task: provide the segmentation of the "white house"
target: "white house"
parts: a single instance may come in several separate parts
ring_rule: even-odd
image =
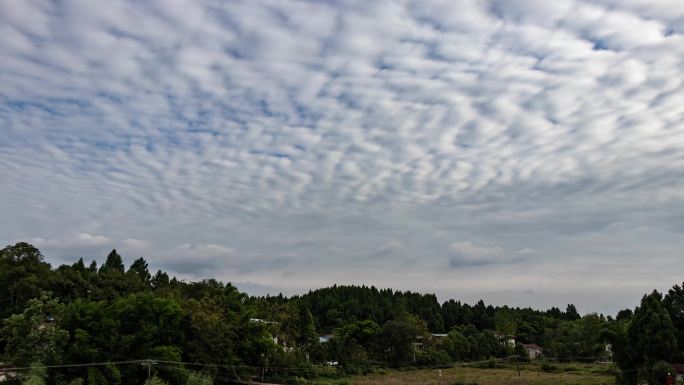
[[[524,348],[527,350],[529,357],[530,361],[538,358],[543,354],[543,348],[540,346],[536,344],[523,344]]]
[[[503,334],[501,333],[495,332],[494,334],[498,340],[500,344],[506,347],[513,348],[516,346],[516,342],[515,337],[516,336]]]

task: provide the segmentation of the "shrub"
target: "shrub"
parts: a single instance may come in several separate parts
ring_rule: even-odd
[[[658,361],[652,368],[648,376],[648,381],[650,385],[656,385],[665,384],[668,373],[672,374],[676,372],[670,363],[663,361]]]

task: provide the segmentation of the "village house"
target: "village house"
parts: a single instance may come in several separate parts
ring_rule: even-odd
[[[526,350],[528,352],[529,358],[530,360],[534,360],[537,359],[542,356],[543,352],[543,348],[540,346],[536,344],[523,344],[523,346]]]
[[[598,361],[601,363],[612,363],[613,353],[612,348],[612,344],[610,343],[605,343],[605,347],[604,352],[600,360]]]
[[[506,347],[513,348],[515,348],[516,344],[515,336],[511,335],[504,334],[497,332],[493,333],[498,340],[500,344]]]
[[[11,380],[15,379],[17,377],[17,373],[12,371],[6,370],[10,367],[8,365],[1,363],[0,364],[0,383]]]

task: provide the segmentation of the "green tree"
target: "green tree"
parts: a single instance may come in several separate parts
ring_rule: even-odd
[[[630,347],[633,351],[637,353],[641,362],[649,366],[660,360],[669,361],[671,357],[677,350],[677,344],[671,319],[661,303],[662,297],[660,293],[655,291],[649,295],[643,297],[640,307],[637,308],[634,314],[634,318],[628,330],[628,335],[631,342]]]
[[[306,350],[318,341],[318,335],[315,328],[313,317],[309,309],[300,301],[297,305],[298,320],[297,318],[297,332],[296,343],[298,347],[303,350]]]
[[[514,354],[515,355],[517,360],[524,362],[526,362],[530,360],[530,356],[526,348],[520,343],[516,343]]]
[[[453,328],[448,334],[445,343],[445,349],[449,354],[454,361],[466,361],[471,359],[472,349],[470,342],[461,332],[461,328]]]
[[[45,381],[47,374],[45,367],[39,364],[35,363],[32,364],[30,369],[27,373],[25,377],[23,378],[22,385],[45,385]]]
[[[92,280],[93,274],[87,270],[82,259],[80,259],[70,266],[66,265],[60,266],[56,269],[51,287],[53,293],[60,298],[66,301],[71,301],[80,298],[89,298],[92,287]]]
[[[669,362],[663,361],[657,361],[653,366],[649,374],[648,379],[649,384],[660,384],[658,385],[666,384],[666,379],[669,374],[674,374],[676,373],[673,367]]]
[[[135,291],[143,291],[149,289],[151,284],[151,276],[148,265],[144,258],[142,257],[135,260],[131,265],[129,269],[126,274],[134,288]]]
[[[372,355],[379,351],[379,342],[378,340],[381,330],[380,326],[374,322],[369,320],[357,321],[341,327],[335,330],[329,344],[333,354],[343,368],[349,369],[353,372],[361,372],[366,371],[369,367]]]
[[[40,296],[42,291],[48,288],[52,278],[52,273],[50,265],[44,261],[44,257],[36,247],[24,242],[20,242],[14,245],[6,247],[0,251],[0,318],[6,318],[11,314],[21,312],[27,301]]]
[[[211,377],[201,373],[192,372],[189,375],[186,385],[213,385],[213,382]]]
[[[565,319],[569,321],[572,321],[580,319],[581,317],[574,304],[568,304],[566,308],[565,315]]]
[[[99,271],[102,272],[117,272],[122,274],[125,272],[125,268],[122,257],[121,257],[114,248],[108,255],[105,262],[101,267]]]
[[[380,334],[380,342],[379,346],[384,353],[386,361],[399,364],[413,362],[415,356],[417,344],[424,344],[428,335],[425,324],[415,316],[405,313],[397,319],[386,322],[382,327]]]
[[[169,277],[167,273],[163,272],[160,270],[158,270],[154,277],[151,279],[151,283],[154,289],[159,289],[169,285]]]
[[[107,257],[106,261],[100,268],[94,280],[96,289],[93,294],[95,299],[113,300],[136,291],[137,287],[131,285],[129,280],[126,280],[125,269],[122,258],[115,250],[112,250]]]
[[[162,379],[158,377],[151,377],[147,382],[146,380],[145,385],[169,385],[167,382]]]
[[[626,351],[629,358],[626,362],[633,364],[637,367],[643,368],[642,376],[648,379],[651,385],[655,385],[654,377],[650,374],[655,364],[660,361],[670,362],[671,357],[677,352],[677,343],[673,326],[668,313],[662,305],[662,295],[656,291],[643,297],[640,305],[636,310],[627,330]]]
[[[505,336],[515,336],[517,331],[518,318],[516,313],[509,310],[508,307],[504,307],[496,312],[494,319],[497,331],[501,334]]]
[[[45,295],[40,298],[29,300],[23,313],[13,315],[4,321],[4,326],[0,331],[0,337],[5,344],[4,360],[19,366],[28,366],[34,363],[46,365],[59,363],[61,358],[64,346],[68,338],[68,333],[60,327],[57,321],[61,314],[63,306],[56,300]]]
[[[684,283],[681,285],[674,285],[668,292],[663,299],[663,303],[669,314],[674,327],[680,352],[684,349]],[[684,360],[684,354],[680,354],[679,360]]]

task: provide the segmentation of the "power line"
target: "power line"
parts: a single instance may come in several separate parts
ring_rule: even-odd
[[[106,362],[86,363],[74,364],[52,365],[42,365],[40,366],[47,369],[68,368],[80,367],[103,366],[112,365],[135,364],[140,363],[145,360],[130,360],[128,361],[116,361]],[[29,370],[34,367],[0,367],[0,371],[16,371]]]

